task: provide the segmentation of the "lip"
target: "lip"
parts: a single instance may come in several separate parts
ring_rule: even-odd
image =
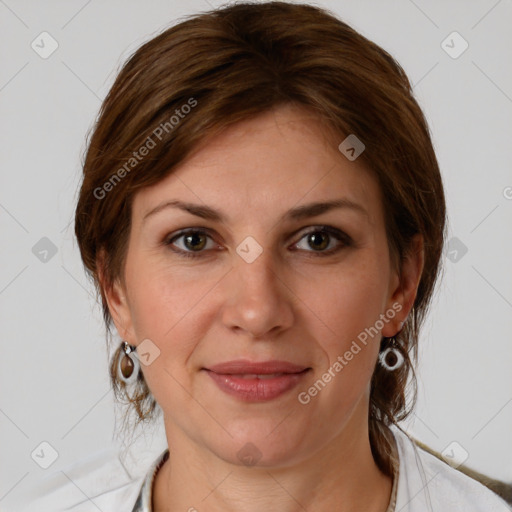
[[[206,369],[219,374],[241,375],[246,374],[252,374],[265,375],[277,373],[296,374],[308,369],[308,366],[299,365],[286,361],[276,360],[272,360],[261,362],[253,362],[242,359],[220,363],[212,366]]]
[[[238,360],[218,364],[208,368],[203,368],[212,379],[220,390],[245,402],[260,402],[272,400],[286,393],[299,384],[311,368],[283,361],[268,361],[259,363],[242,360]],[[259,378],[259,374],[266,377]]]

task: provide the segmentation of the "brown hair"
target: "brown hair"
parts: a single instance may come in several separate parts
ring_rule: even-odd
[[[292,103],[313,111],[341,142],[348,134],[355,134],[367,147],[360,157],[378,180],[385,203],[385,221],[390,253],[397,269],[410,248],[413,235],[420,233],[424,240],[424,267],[411,315],[397,338],[407,362],[399,369],[390,373],[377,364],[372,378],[369,417],[370,441],[376,463],[388,476],[393,469],[388,425],[406,417],[414,404],[416,392],[411,360],[415,359],[419,330],[432,296],[439,269],[445,233],[445,202],[442,182],[427,123],[401,66],[385,51],[326,10],[312,5],[280,2],[238,4],[188,17],[141,46],[124,65],[102,105],[84,160],[83,179],[76,210],[75,231],[85,268],[101,295],[104,320],[109,334],[111,319],[104,291],[118,279],[124,283],[123,272],[131,220],[131,203],[137,191],[161,181],[204,140],[232,124],[286,103]],[[118,400],[126,396],[135,409],[139,421],[152,418],[156,403],[140,372],[133,394],[129,396],[123,382],[118,380],[116,370],[121,351],[120,345],[111,360],[111,380]],[[406,396],[408,377],[412,377],[413,391],[410,404]]]

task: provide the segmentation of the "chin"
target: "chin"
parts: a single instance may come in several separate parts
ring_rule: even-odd
[[[246,429],[244,435],[239,434],[230,439],[227,443],[211,449],[217,456],[227,462],[238,466],[274,468],[288,466],[305,457],[304,451],[306,444],[306,432],[292,434],[288,431],[281,432],[275,435],[275,431],[269,435],[275,427],[275,421],[270,429]]]

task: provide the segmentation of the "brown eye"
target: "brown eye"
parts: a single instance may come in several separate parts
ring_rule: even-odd
[[[193,257],[200,256],[215,245],[210,235],[206,231],[198,229],[189,229],[191,230],[184,231],[164,241],[164,245],[169,246],[171,250],[181,255],[188,257]],[[207,248],[208,240],[212,243]]]
[[[206,244],[206,236],[202,233],[198,232],[194,232],[183,236],[184,245],[188,248],[194,251],[196,250],[200,250],[204,248]]]
[[[344,248],[352,245],[352,239],[340,230],[326,226],[321,226],[303,235],[300,242],[294,246],[298,248],[314,254],[320,256],[333,254]],[[301,241],[305,239],[306,245]],[[300,244],[304,244],[301,248]]]
[[[310,245],[312,247],[319,250],[324,250],[329,244],[329,235],[323,232],[313,232],[308,235],[308,242]]]

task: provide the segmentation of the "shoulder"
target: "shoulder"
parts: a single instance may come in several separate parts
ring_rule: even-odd
[[[113,449],[103,451],[52,473],[45,477],[28,495],[22,512],[89,512],[93,510],[103,510],[107,511],[126,510],[127,504],[134,505],[146,475],[134,476],[129,473],[121,461],[118,450]]]
[[[393,426],[391,429],[396,440],[400,461],[396,509],[405,512],[508,512],[512,510],[501,498],[479,482],[462,473],[421,448],[403,432]]]

